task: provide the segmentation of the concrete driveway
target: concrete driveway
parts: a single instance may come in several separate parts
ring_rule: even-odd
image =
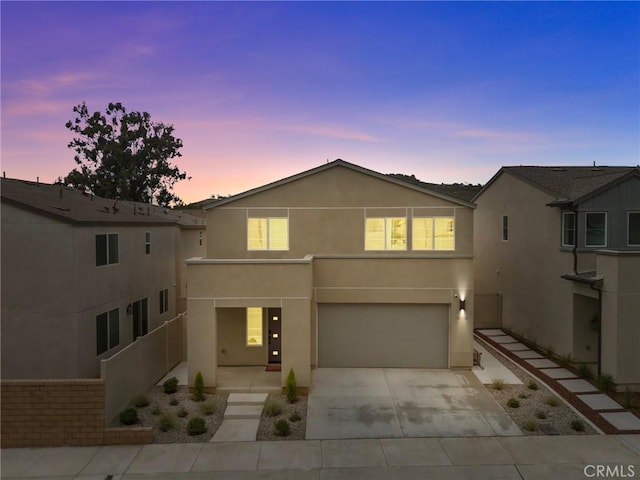
[[[439,437],[506,436],[523,435],[520,431],[471,371],[456,372],[448,370],[357,368],[320,368],[312,371],[312,386],[308,402],[306,439],[386,438],[391,437]]]

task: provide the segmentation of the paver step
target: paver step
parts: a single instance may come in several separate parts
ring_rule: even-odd
[[[257,431],[260,421],[259,419],[225,419],[210,441],[211,442],[231,442],[254,441],[256,440]]]
[[[227,405],[263,405],[268,395],[267,393],[230,393],[227,401]]]
[[[263,405],[261,404],[259,405],[228,405],[225,411],[224,415],[224,419],[251,419],[260,418],[263,409]]]

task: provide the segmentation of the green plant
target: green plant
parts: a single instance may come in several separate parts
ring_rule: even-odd
[[[523,399],[529,398],[530,395],[525,392],[520,392],[522,393],[518,394],[518,398]]]
[[[183,418],[187,416],[188,416],[188,411],[183,407],[182,407],[178,410],[177,415],[178,417]]]
[[[211,415],[216,412],[217,408],[217,403],[215,399],[211,399],[204,402],[200,405],[200,411],[203,415],[207,415],[205,416]]]
[[[545,411],[543,410],[537,410],[534,414],[535,417],[539,419],[546,419],[547,417],[547,415]]]
[[[157,403],[154,403],[154,404],[151,410],[151,414],[155,416],[156,416],[163,412],[162,411],[160,407]]]
[[[275,429],[275,433],[280,436],[287,436],[289,435],[291,431],[289,423],[286,419],[282,419],[274,423]]]
[[[271,399],[266,399],[264,406],[264,411],[265,415],[270,417],[274,417],[278,415],[282,412],[282,407],[281,403],[275,400]]]
[[[139,395],[134,398],[133,403],[137,408],[143,408],[149,405],[149,401],[147,396],[143,395]]]
[[[498,390],[502,390],[505,388],[505,384],[504,380],[497,378],[499,379],[492,379],[492,385],[493,389]]]
[[[555,350],[553,346],[551,345],[549,345],[545,347],[544,350],[547,356],[552,359],[555,355]]]
[[[120,422],[125,425],[132,425],[138,423],[139,419],[137,414],[137,410],[131,407],[122,411],[119,416]]]
[[[168,379],[163,383],[163,387],[164,393],[169,394],[171,394],[177,392],[179,382],[178,378],[174,376]]]
[[[631,391],[628,386],[627,386],[623,395],[622,399],[622,403],[623,407],[628,409],[635,408],[636,408],[638,403],[637,400],[635,392]]]
[[[614,393],[616,390],[616,384],[613,377],[609,374],[600,374],[596,379],[595,383],[597,388],[602,391],[606,393]]]
[[[529,419],[524,423],[523,427],[525,430],[533,432],[538,430],[539,426],[537,420],[533,419]]]
[[[286,393],[287,399],[289,403],[293,403],[297,400],[298,394],[296,381],[295,374],[293,368],[291,368],[288,374],[286,381]]]
[[[593,373],[590,366],[587,364],[582,363],[578,365],[577,369],[578,375],[580,378],[587,379],[592,379],[593,377]]]
[[[173,406],[177,406],[180,402],[179,401],[176,397],[172,397],[169,402],[169,405]]]
[[[560,404],[560,402],[558,398],[554,396],[550,396],[545,399],[545,403],[550,406],[555,407],[559,406]]]
[[[529,379],[528,383],[527,384],[528,389],[533,390],[535,390],[534,391],[539,389],[539,386],[537,382],[533,379]]]
[[[195,377],[194,384],[194,394],[192,398],[193,401],[200,402],[205,400],[204,387],[204,381],[201,372],[197,372]]]
[[[177,420],[174,414],[170,412],[165,412],[159,417],[158,424],[159,431],[166,432],[175,428],[177,424]]]
[[[570,367],[573,363],[573,359],[571,353],[567,353],[566,355],[559,356],[557,359],[558,363],[562,366],[566,367]]]
[[[511,408],[519,408],[520,404],[520,403],[517,399],[513,398],[509,398],[507,401],[507,406]]]
[[[571,421],[570,425],[572,429],[578,432],[581,432],[585,430],[585,426],[583,421],[579,419],[575,419]]]
[[[191,436],[199,435],[205,433],[207,429],[205,420],[201,417],[195,417],[188,421],[187,428],[187,433]]]
[[[289,418],[289,421],[293,422],[297,422],[301,420],[301,418],[297,413],[293,413]]]

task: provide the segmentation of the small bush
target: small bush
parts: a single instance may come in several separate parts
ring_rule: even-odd
[[[582,432],[585,430],[585,426],[583,421],[579,419],[576,419],[571,421],[570,425],[572,429],[578,432]]]
[[[205,400],[204,387],[204,381],[201,372],[197,372],[194,382],[194,394],[192,400],[196,402],[200,402]]]
[[[289,403],[294,403],[297,399],[298,395],[295,374],[293,368],[291,368],[288,374],[286,381],[286,393],[287,399]]]
[[[180,402],[179,401],[176,397],[172,397],[169,402],[169,405],[173,406],[177,406]]]
[[[179,381],[177,377],[174,376],[166,380],[163,384],[163,389],[164,393],[169,394],[177,393]]]
[[[570,367],[573,363],[573,359],[571,353],[566,353],[568,354],[560,356],[557,360],[560,365],[564,367]]]
[[[157,403],[154,403],[154,404],[151,410],[151,414],[154,416],[156,416],[163,412],[162,411],[160,407]]]
[[[138,396],[134,398],[133,403],[137,408],[143,408],[149,405],[149,401],[147,396],[143,395],[138,395]]]
[[[138,423],[139,419],[137,414],[137,410],[134,408],[127,408],[121,412],[119,418],[121,423],[125,425],[132,425]]]
[[[217,404],[215,400],[216,399],[211,399],[204,402],[200,405],[200,412],[204,415],[206,416],[211,415],[215,413],[217,409]]]
[[[520,403],[517,399],[513,398],[511,398],[507,400],[507,406],[511,408],[519,408],[520,404]]]
[[[535,417],[539,419],[546,419],[547,417],[547,415],[545,411],[543,410],[537,410],[534,414]]]
[[[178,410],[177,415],[178,417],[183,418],[187,416],[188,416],[188,411],[183,407]]]
[[[538,430],[539,426],[537,420],[533,419],[529,419],[524,423],[523,427],[525,430],[533,432]]]
[[[284,419],[282,419],[274,423],[275,429],[275,433],[280,436],[287,436],[289,435],[291,431],[290,426],[288,421]]]
[[[264,410],[265,415],[270,417],[274,417],[278,415],[282,412],[282,406],[280,402],[270,399],[266,399],[264,406]]]
[[[545,403],[550,406],[555,407],[559,406],[560,404],[560,402],[558,398],[554,396],[550,396],[546,398]]]
[[[535,391],[539,389],[539,386],[537,382],[533,379],[529,379],[528,383],[527,384],[527,388]]]
[[[166,412],[159,417],[158,424],[159,431],[166,432],[175,428],[177,424],[177,420],[174,414],[170,413],[171,412]]]
[[[555,355],[555,350],[553,346],[552,345],[548,345],[548,346],[544,348],[547,357],[548,357],[551,359],[553,359]]]
[[[293,413],[289,418],[289,421],[293,422],[297,422],[301,420],[301,418],[297,413]]]
[[[518,398],[523,399],[529,398],[530,395],[525,392],[520,392],[522,393],[518,394]]]
[[[504,380],[500,379],[492,379],[492,385],[493,389],[498,390],[502,390],[505,388],[505,384]]]
[[[577,368],[578,375],[580,378],[587,379],[592,379],[593,377],[593,373],[589,365],[587,364],[579,364]]]
[[[627,387],[626,388],[624,394],[622,398],[622,406],[627,409],[636,408],[638,404],[636,396],[636,394]]]
[[[614,393],[616,390],[616,384],[613,377],[608,374],[600,374],[596,379],[596,387],[600,390],[606,393]]]
[[[187,427],[187,433],[191,436],[199,435],[205,433],[207,429],[205,420],[201,417],[194,417],[188,422]]]

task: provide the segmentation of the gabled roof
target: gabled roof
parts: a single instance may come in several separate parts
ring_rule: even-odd
[[[274,182],[247,191],[236,195],[221,199],[212,199],[205,201],[204,210],[210,209],[275,188],[332,168],[340,167],[347,168],[354,171],[407,188],[452,202],[466,207],[475,208],[474,204],[470,202],[435,190],[429,189],[418,183],[414,183],[399,179],[389,175],[385,175],[345,161],[338,159],[320,166]]]
[[[510,167],[502,167],[477,195],[473,200],[477,199],[502,174],[507,173],[553,196],[554,200],[548,205],[556,206],[574,204],[578,204],[628,178],[635,176],[640,177],[640,167],[634,167],[601,166],[595,167],[557,166],[512,166]]]
[[[428,190],[436,192],[470,202],[471,202],[482,188],[481,184],[474,185],[458,183],[452,184],[439,184],[424,182],[417,179],[414,174],[410,176],[402,174],[389,174],[391,177],[420,186]]]
[[[2,178],[1,183],[1,194],[2,201],[33,212],[68,223],[76,224],[95,225],[131,224],[136,225],[178,225],[185,228],[205,225],[205,220],[186,213],[144,203],[124,201],[109,199],[86,194],[78,190],[61,185]]]

